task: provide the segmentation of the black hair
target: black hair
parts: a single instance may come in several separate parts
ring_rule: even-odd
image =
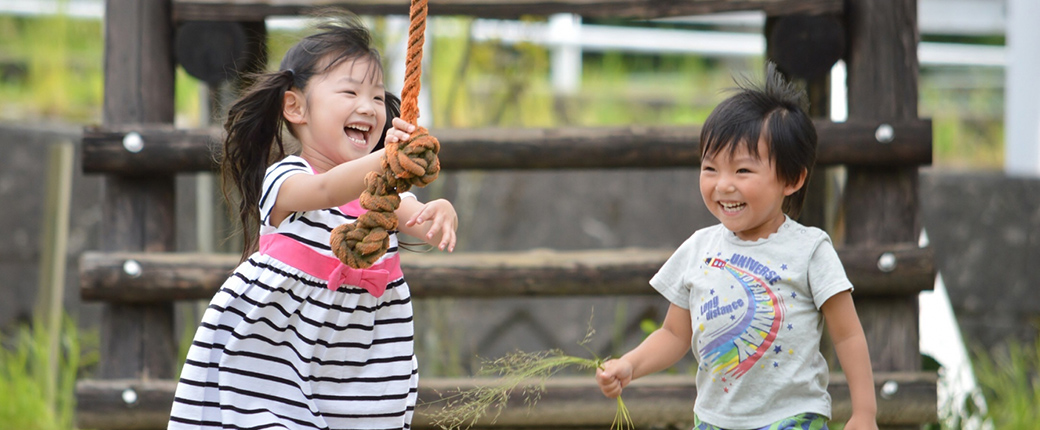
[[[285,157],[287,150],[282,138],[283,129],[291,130],[282,114],[284,94],[293,88],[305,90],[312,77],[325,73],[344,61],[368,59],[372,66],[371,74],[383,73],[379,53],[374,47],[371,35],[355,15],[340,14],[334,17],[323,19],[314,33],[302,39],[288,50],[282,60],[278,71],[258,74],[248,77],[252,83],[230,107],[224,126],[226,132],[220,164],[223,181],[223,191],[230,210],[237,213],[243,233],[243,260],[257,248],[260,221],[258,208],[263,178],[267,167],[275,161]],[[386,132],[391,126],[391,119],[400,115],[400,98],[386,92],[387,119],[375,149],[383,147]],[[237,205],[231,196],[237,194]]]
[[[784,199],[783,212],[796,219],[804,202],[808,181],[815,163],[817,147],[817,132],[808,114],[808,100],[804,90],[785,80],[774,64],[770,61],[767,65],[764,86],[756,86],[747,79],[738,79],[735,94],[721,102],[709,115],[702,128],[700,138],[701,159],[710,158],[727,149],[732,156],[742,145],[754,157],[758,157],[758,141],[763,138],[767,142],[768,156],[775,165],[778,179],[787,184],[796,184],[804,172],[806,181],[799,190]]]

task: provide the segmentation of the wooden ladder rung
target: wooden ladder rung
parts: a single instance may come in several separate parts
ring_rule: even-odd
[[[441,143],[440,159],[444,170],[640,168],[691,167],[699,164],[698,147],[700,128],[695,126],[568,127],[551,129],[437,129],[430,131]],[[107,173],[129,175],[214,171],[223,136],[220,128],[179,129],[166,125],[138,125],[103,129],[95,127],[83,131],[82,167],[86,173]],[[822,120],[815,121],[819,139],[818,165],[849,164],[886,167],[928,165],[932,160],[931,120],[915,119],[890,124],[892,141],[879,143],[876,134],[880,122],[848,122],[838,123]],[[131,132],[140,136],[140,146],[131,145],[137,152],[128,151],[123,141]]]
[[[80,380],[77,385],[77,421],[80,428],[132,429],[165,427],[173,399],[176,382],[171,380],[122,380]],[[608,428],[613,420],[616,403],[602,396],[592,376],[562,376],[549,379],[539,400],[529,408],[517,390],[495,422],[486,419],[479,422],[475,428],[534,428],[589,427]],[[623,398],[636,424],[642,428],[650,427],[667,428],[668,424],[688,429],[692,421],[692,407],[696,394],[693,376],[657,374],[640,379],[625,389]],[[897,389],[878,396],[878,422],[882,425],[915,425],[937,421],[937,375],[932,372],[895,372],[875,374],[876,392],[881,393],[884,384]],[[412,428],[433,429],[430,415],[444,407],[444,397],[478,385],[490,385],[496,381],[489,379],[456,378],[421,378],[419,400]],[[831,374],[831,381],[828,390],[832,397],[833,419],[841,422],[852,414],[848,386],[842,373]]]
[[[501,2],[490,0],[429,0],[429,11],[430,15],[460,15],[490,18],[516,18],[533,15],[548,15],[558,13],[573,13],[588,17],[643,19],[673,16],[685,16],[747,10],[760,10],[772,16],[795,14],[840,14],[843,10],[843,2],[839,0],[706,0],[671,2],[663,3],[651,0],[610,0],[593,2],[580,0],[521,1]],[[173,0],[173,15],[176,20],[218,20],[261,21],[269,16],[301,15],[308,14],[320,7],[326,7],[336,2],[308,0],[227,0],[223,1]],[[343,2],[340,6],[360,15],[407,15],[409,3],[398,0],[367,0],[363,2]]]
[[[672,250],[627,248],[611,250],[577,251],[538,250],[518,252],[423,254],[403,253],[402,267],[414,297],[481,297],[656,294],[647,283],[671,254]],[[85,252],[80,260],[81,297],[85,300],[146,303],[211,298],[238,263],[238,256],[229,254],[154,253],[115,253]],[[910,244],[898,244],[884,247],[837,249],[849,277],[856,287],[855,296],[914,295],[934,285],[933,250]],[[889,273],[878,269],[878,259],[888,253],[896,264]]]

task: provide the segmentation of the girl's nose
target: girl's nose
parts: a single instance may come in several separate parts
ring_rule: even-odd
[[[374,115],[376,111],[375,110],[375,101],[360,101],[355,109],[358,113],[368,115]]]

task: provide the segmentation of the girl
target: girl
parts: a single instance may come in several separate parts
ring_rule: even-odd
[[[412,310],[408,287],[400,271],[396,233],[391,235],[389,252],[370,268],[356,271],[357,277],[338,278],[329,275],[344,268],[329,249],[330,231],[338,225],[355,221],[363,211],[356,200],[364,189],[364,174],[380,170],[383,138],[391,142],[407,139],[414,126],[395,118],[392,130],[386,119],[397,115],[398,100],[384,91],[381,63],[368,32],[356,18],[323,24],[287,52],[277,72],[261,75],[228,112],[222,169],[227,197],[229,186],[242,197],[237,209],[246,231],[243,261],[211,301],[191,346],[176,392],[168,428],[239,428],[408,429],[417,397],[417,365],[413,350]],[[404,193],[397,215],[403,222],[399,230],[450,252],[456,241],[457,216],[452,205],[444,199],[422,204],[409,193]],[[281,136],[283,125],[300,143],[299,154],[286,156]]]
[[[700,189],[704,203],[721,224],[701,229],[685,241],[649,283],[671,302],[662,326],[622,358],[608,361],[597,373],[597,382],[605,396],[615,398],[633,379],[668,368],[692,349],[699,363],[696,378],[695,429],[826,429],[831,410],[827,364],[819,349],[825,321],[849,385],[853,409],[845,430],[876,429],[876,404],[872,372],[866,341],[851,297],[852,286],[825,231],[801,225],[788,216],[797,216],[804,197],[804,185],[816,159],[816,130],[804,110],[805,94],[786,82],[769,63],[765,88],[754,88],[745,84],[711,113],[702,128]]]

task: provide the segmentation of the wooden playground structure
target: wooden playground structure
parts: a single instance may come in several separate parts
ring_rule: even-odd
[[[249,64],[266,63],[265,17],[306,14],[321,6],[337,6],[362,15],[407,14],[407,0],[368,0],[353,2],[290,0],[107,0],[105,12],[105,87],[102,125],[84,130],[81,162],[86,173],[103,175],[105,192],[101,250],[85,254],[80,261],[81,299],[103,302],[98,379],[78,381],[78,426],[101,429],[165,429],[177,376],[173,302],[211,298],[238,260],[238,256],[175,253],[175,174],[215,170],[214,153],[223,135],[220,128],[182,129],[174,128],[175,29],[191,22],[227,22],[247,28]],[[845,165],[847,182],[841,207],[845,217],[839,254],[856,289],[855,299],[870,347],[878,395],[878,422],[885,429],[909,429],[937,421],[936,373],[922,371],[918,334],[918,293],[932,288],[935,274],[932,250],[916,245],[920,227],[917,190],[918,167],[932,163],[931,120],[918,118],[917,4],[915,0],[542,0],[430,0],[429,14],[505,18],[566,12],[584,16],[640,19],[757,9],[766,12],[767,57],[816,61],[815,53],[790,42],[791,20],[821,17],[838,23],[848,75],[848,121],[837,124],[826,119],[827,76],[807,79],[819,133],[819,165]],[[565,295],[653,295],[647,283],[672,250],[559,252],[544,251],[410,256],[402,264],[415,297],[493,297]],[[441,167],[448,170],[696,167],[699,127],[691,126],[481,130],[432,129],[441,142]],[[554,378],[533,410],[518,402],[487,427],[507,429],[609,428],[616,403],[602,397],[592,376]],[[625,399],[639,428],[690,428],[695,390],[693,376],[658,375],[640,380],[625,390]],[[446,390],[475,384],[475,379],[422,378],[414,428],[432,427],[423,411]],[[851,411],[847,385],[839,372],[830,378],[835,420],[847,418]],[[810,225],[822,225],[822,188],[812,188],[801,221]],[[489,279],[499,286],[486,288]]]

